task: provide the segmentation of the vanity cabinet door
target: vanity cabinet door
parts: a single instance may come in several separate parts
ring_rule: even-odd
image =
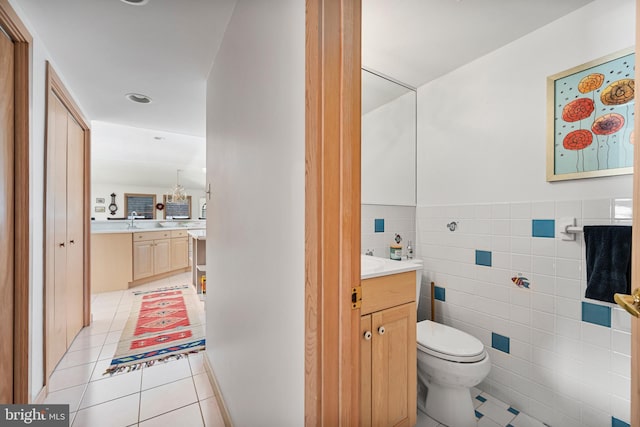
[[[416,421],[416,374],[416,307],[414,302],[372,313],[371,366],[371,395],[372,419],[371,426],[413,426]]]
[[[163,239],[161,240],[154,240],[154,274],[161,274],[166,272],[171,271],[171,239]]]

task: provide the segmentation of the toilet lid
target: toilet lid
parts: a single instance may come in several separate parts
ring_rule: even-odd
[[[418,348],[424,352],[443,359],[458,362],[473,362],[482,360],[485,356],[485,349],[483,344],[476,338],[464,332],[446,325],[426,320],[417,323],[417,340]]]

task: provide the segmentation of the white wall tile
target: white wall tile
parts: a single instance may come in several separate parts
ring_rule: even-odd
[[[582,315],[581,312],[582,308],[579,300],[564,298],[560,297],[556,297],[557,311],[556,309],[557,316],[561,317],[565,317],[576,320],[581,320]]]
[[[611,330],[611,349],[615,352],[627,355],[631,355],[631,334],[626,332],[615,330]]]
[[[532,309],[538,310],[552,314],[556,313],[555,312],[555,297],[551,295],[537,292],[534,292],[532,298]]]
[[[510,203],[493,203],[491,206],[491,219],[510,219]]]
[[[610,349],[611,347],[611,329],[603,326],[593,324],[586,322],[582,322],[581,329],[581,339],[583,342],[599,346],[600,347]]]
[[[511,219],[531,219],[532,211],[532,206],[530,202],[521,202],[517,203],[511,203],[510,214]]]
[[[532,237],[532,224],[531,220],[511,220],[511,235],[521,237]]]
[[[555,315],[536,310],[532,310],[531,324],[535,328],[543,330],[549,332],[555,332]]]
[[[624,399],[614,395],[611,398],[611,409],[612,415],[616,418],[629,424],[630,424],[630,413],[631,403],[628,399]]]
[[[552,276],[548,276],[544,275],[534,274],[531,278],[531,285],[532,290],[549,294],[554,294],[556,285],[555,284],[556,279]]]
[[[618,307],[612,308],[612,328],[618,330],[629,332],[631,331],[631,317],[625,310]]]
[[[531,238],[521,237],[511,237],[511,252],[516,254],[531,255],[531,249],[532,245]]]
[[[491,231],[493,235],[511,236],[511,221],[507,220],[499,219],[494,219],[492,222],[492,226]]]
[[[613,199],[613,219],[618,220],[627,220],[632,219],[633,203],[633,199]]]
[[[582,218],[582,202],[578,200],[579,201],[556,201],[556,218],[558,219],[566,217],[578,218]]]
[[[555,202],[551,201],[542,201],[540,202],[532,202],[532,219],[555,219]]]
[[[581,336],[581,322],[576,320],[570,319],[565,317],[557,316],[556,319],[556,333],[560,336],[559,340],[567,338],[576,339]]]
[[[524,288],[518,288],[516,287],[509,290],[510,300],[511,304],[527,308],[531,307],[531,296],[532,290]]]
[[[611,199],[595,199],[593,200],[587,200],[583,201],[583,211],[582,215],[583,219],[611,219]]]
[[[623,399],[630,400],[630,396],[631,382],[630,378],[615,374],[611,374],[611,386],[612,394],[619,397]]]
[[[511,269],[517,272],[522,273],[532,271],[532,263],[531,256],[525,255],[511,254]]]
[[[509,252],[510,250],[511,239],[507,236],[491,236],[491,250],[499,252]]]
[[[555,239],[545,238],[533,238],[532,241],[532,255],[545,256],[551,257],[556,256]]]
[[[567,279],[558,277],[556,279],[556,283],[555,294],[562,297],[576,299],[580,299],[581,295],[580,280]]]
[[[581,234],[577,234],[576,241],[564,241],[560,239],[555,239],[556,243],[556,256],[560,258],[566,258],[578,260],[582,259],[583,255],[583,250],[582,243]]]
[[[532,256],[532,270],[538,274],[550,276],[554,276],[556,272],[555,265],[555,258],[548,257]]]
[[[613,352],[611,360],[611,369],[612,373],[626,377],[630,377],[631,359],[629,355]]]
[[[557,259],[556,264],[556,276],[560,277],[572,279],[581,279],[582,269],[581,262],[577,260],[563,259]]]

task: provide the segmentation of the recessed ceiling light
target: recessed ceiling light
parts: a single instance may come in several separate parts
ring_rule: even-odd
[[[164,137],[158,136],[154,136],[154,138],[153,136],[154,140],[158,140],[158,141],[166,139]]]
[[[146,95],[135,93],[129,93],[125,95],[127,99],[128,99],[133,102],[145,104],[151,103],[152,101],[150,97]]]
[[[120,0],[123,2],[130,5],[134,5],[139,6],[144,5],[148,3],[148,0]]]

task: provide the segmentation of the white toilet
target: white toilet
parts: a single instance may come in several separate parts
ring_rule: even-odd
[[[460,330],[427,320],[417,323],[417,366],[419,391],[418,396],[418,408],[437,421],[450,427],[476,427],[477,425],[470,389],[484,380],[490,371],[491,365],[490,358],[483,345],[478,339]],[[420,302],[421,274],[421,267],[416,274],[416,301]],[[422,267],[422,260],[413,260]]]
[[[427,320],[417,323],[417,361],[418,383],[423,392],[418,394],[418,408],[437,421],[451,427],[476,427],[477,423],[471,395],[470,388],[480,383],[488,375],[491,366],[490,359],[482,343],[476,338],[460,330],[441,324]]]

